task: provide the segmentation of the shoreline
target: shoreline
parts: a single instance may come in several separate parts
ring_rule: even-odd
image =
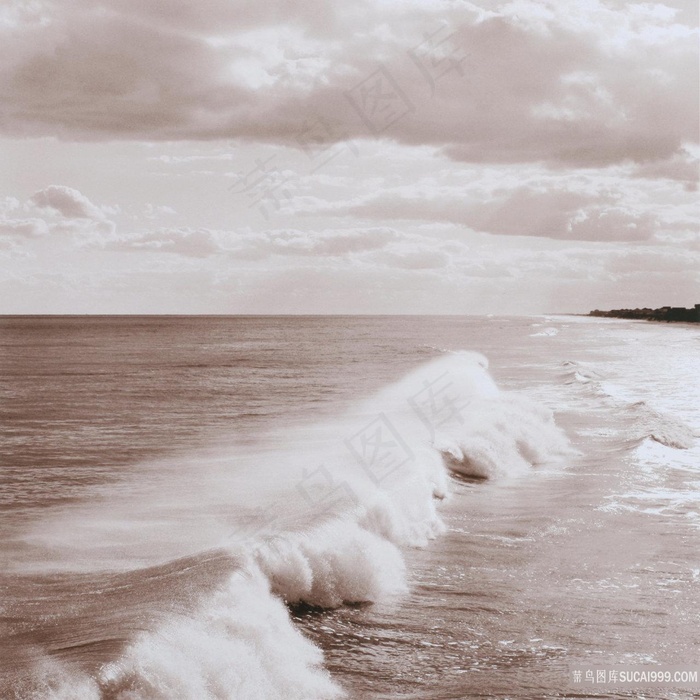
[[[691,323],[700,323],[700,304],[696,304],[694,308],[674,307],[663,307],[655,309],[646,308],[638,309],[617,309],[606,311],[602,311],[597,309],[588,313],[587,316],[596,317],[619,318],[633,320],[642,320],[662,322]]]

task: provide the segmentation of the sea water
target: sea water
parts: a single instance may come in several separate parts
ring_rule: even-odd
[[[573,317],[6,317],[0,321],[0,698],[149,700],[381,698],[580,697],[569,670],[581,664],[697,665],[700,645],[700,450],[700,331],[692,326]],[[586,690],[587,696],[638,697],[637,691]],[[645,697],[686,697],[681,690],[658,689]]]

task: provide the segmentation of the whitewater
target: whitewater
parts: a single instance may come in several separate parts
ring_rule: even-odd
[[[2,697],[95,700],[400,698],[563,697],[570,690],[566,664],[594,657],[614,662],[686,663],[697,662],[699,493],[698,332],[692,328],[580,318],[504,319],[319,318],[302,319],[14,320],[3,322],[3,444],[2,609]]]

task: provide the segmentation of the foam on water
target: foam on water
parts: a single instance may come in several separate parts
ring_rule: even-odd
[[[488,374],[486,358],[474,353],[455,353],[435,359],[332,421],[274,431],[255,447],[230,446],[192,461],[153,468],[151,485],[124,484],[102,494],[97,502],[61,510],[25,536],[31,556],[14,560],[15,571],[59,568],[128,570],[199,552],[224,549],[231,556],[232,572],[225,583],[187,610],[164,615],[160,623],[129,640],[120,655],[92,675],[41,660],[31,697],[58,699],[164,700],[168,698],[295,698],[307,700],[338,697],[343,693],[323,669],[321,652],[296,629],[284,605],[302,604],[323,608],[391,599],[407,591],[403,547],[424,545],[445,529],[438,512],[439,502],[449,495],[449,470],[474,478],[507,478],[521,475],[533,466],[570,454],[567,438],[555,424],[551,412],[521,394],[501,392]],[[53,666],[47,682],[46,663]]]
[[[244,571],[232,575],[226,586],[202,603],[189,615],[171,616],[156,629],[139,634],[116,661],[104,665],[95,678],[73,667],[50,660],[39,661],[33,689],[19,696],[50,700],[100,700],[107,698],[122,700],[171,700],[176,697],[209,700],[225,698],[244,698],[254,700],[304,700],[341,697],[343,693],[322,668],[322,653],[294,627],[282,601],[271,593],[268,581],[258,572]]]
[[[624,413],[630,426],[629,437],[639,443],[649,438],[666,446],[679,449],[689,449],[695,444],[696,432],[685,420],[675,414],[652,407],[647,400],[640,399],[638,387],[635,391],[620,384],[608,381],[603,374],[581,363],[566,361],[561,364],[564,380],[567,384],[578,385],[592,396],[604,399],[608,403]]]
[[[530,337],[553,337],[559,334],[559,330],[554,327],[545,327],[543,330],[530,334]],[[540,325],[539,323],[534,325]]]
[[[579,395],[591,400],[593,408],[600,404],[616,412],[616,428],[607,432],[625,448],[625,462],[628,467],[624,475],[623,488],[606,498],[606,503],[598,508],[605,512],[634,512],[670,518],[685,518],[694,525],[700,526],[700,470],[700,449],[697,438],[700,432],[696,426],[700,416],[698,412],[696,363],[688,362],[684,352],[679,357],[680,363],[687,363],[686,382],[681,382],[684,376],[683,367],[668,365],[658,361],[658,354],[648,352],[637,357],[638,363],[622,362],[611,368],[615,381],[608,379],[606,370],[583,363],[568,361],[561,364],[564,382],[572,387]],[[654,372],[645,371],[645,362],[654,362]],[[604,435],[607,429],[598,429],[594,435]],[[682,400],[685,392],[688,401]]]

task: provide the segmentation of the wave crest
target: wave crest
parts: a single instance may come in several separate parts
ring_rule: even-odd
[[[449,495],[449,471],[480,478],[499,478],[521,474],[534,465],[568,454],[568,442],[548,409],[521,395],[500,391],[487,371],[487,359],[475,353],[454,353],[430,362],[336,420],[295,435],[281,431],[272,438],[276,445],[301,445],[301,452],[276,451],[263,470],[236,482],[229,492],[219,470],[236,463],[235,456],[218,459],[215,467],[203,472],[217,500],[188,506],[206,509],[210,546],[227,550],[237,566],[225,585],[199,602],[188,613],[168,613],[156,627],[133,638],[118,659],[102,667],[96,678],[72,674],[47,699],[167,700],[171,698],[276,700],[325,700],[343,695],[324,669],[322,653],[294,627],[285,604],[331,608],[350,603],[371,603],[407,592],[403,546],[423,546],[444,530],[436,505]],[[230,500],[227,517],[237,523],[236,533],[223,538],[211,523],[212,513],[221,512],[223,495]],[[257,524],[249,506],[260,494],[269,503],[261,517],[277,509],[282,517],[275,527]],[[304,437],[314,445],[311,452],[305,451]],[[174,499],[167,491],[160,496],[169,503]],[[158,522],[158,536],[168,529]]]

